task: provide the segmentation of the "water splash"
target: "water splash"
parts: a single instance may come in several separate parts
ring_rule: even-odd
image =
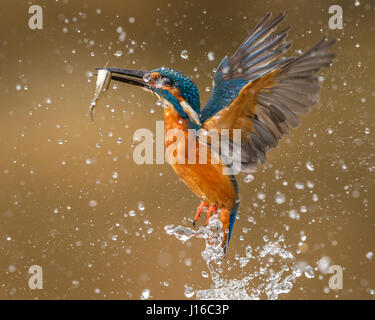
[[[206,245],[205,249],[201,253],[203,259],[208,263],[215,261],[218,263],[224,258],[224,251],[221,245],[223,239],[222,224],[220,220],[218,215],[213,215],[209,220],[209,224],[205,227],[201,227],[196,231],[188,227],[184,227],[180,226],[174,227],[174,225],[169,225],[164,228],[167,234],[175,236],[179,241],[185,242],[193,237],[206,239]]]
[[[229,300],[278,299],[279,295],[289,293],[292,289],[297,279],[304,274],[308,278],[313,277],[312,267],[302,270],[297,264],[294,255],[286,249],[283,235],[279,236],[275,241],[269,241],[267,237],[264,237],[265,245],[259,246],[254,249],[249,245],[246,247],[244,256],[236,255],[237,263],[229,263],[229,260],[222,259],[226,256],[223,249],[220,245],[223,238],[222,225],[217,215],[213,215],[209,220],[209,224],[205,227],[201,227],[196,231],[187,227],[169,225],[164,228],[168,235],[173,235],[181,241],[185,242],[193,237],[205,239],[206,246],[201,254],[207,265],[213,283],[210,289],[195,291],[196,298],[202,300],[218,300],[216,299]],[[237,267],[241,272],[241,279],[225,279],[223,273],[225,266],[231,274]]]

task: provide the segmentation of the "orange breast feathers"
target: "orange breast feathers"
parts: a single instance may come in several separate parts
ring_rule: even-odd
[[[193,134],[188,132],[189,129],[187,120],[182,118],[174,108],[171,106],[164,109],[165,127],[165,144],[167,157],[173,168],[178,175],[191,190],[195,194],[201,199],[211,206],[215,204],[221,207],[225,207],[230,208],[234,207],[237,197],[237,195],[230,176],[223,174],[224,165],[218,155],[210,150],[209,146],[203,145]],[[207,162],[203,163],[200,158],[200,150],[207,150],[203,158]]]

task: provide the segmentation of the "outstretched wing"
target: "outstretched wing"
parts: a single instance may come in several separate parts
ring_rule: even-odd
[[[274,69],[278,64],[285,63],[292,58],[284,59],[276,63],[271,63],[283,55],[290,46],[288,43],[281,45],[287,34],[288,27],[278,33],[274,32],[279,23],[285,18],[285,15],[281,14],[271,20],[271,15],[269,12],[256,26],[250,33],[247,38],[230,58],[226,57],[222,60],[218,67],[214,77],[214,84],[212,94],[207,103],[201,111],[201,117],[203,122],[228,105],[239,93],[242,88],[251,80],[255,79],[268,71]]]
[[[291,129],[299,125],[298,114],[306,114],[317,102],[320,85],[316,73],[322,68],[330,65],[335,54],[327,52],[335,41],[327,42],[325,37],[312,48],[298,57],[281,58],[290,45],[289,43],[284,44],[283,41],[286,37],[288,28],[276,33],[275,28],[284,18],[283,13],[272,19],[268,13],[258,24],[231,58],[224,58],[219,66],[214,78],[214,87],[211,97],[201,112],[201,122],[204,129],[241,129],[242,142],[241,147],[241,170],[245,171],[254,170],[258,162],[264,162],[266,152],[272,147],[277,146],[278,140]]]

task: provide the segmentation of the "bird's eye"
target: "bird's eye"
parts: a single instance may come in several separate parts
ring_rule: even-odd
[[[173,82],[170,78],[164,77],[162,81],[163,81],[164,86],[172,86],[173,84]]]

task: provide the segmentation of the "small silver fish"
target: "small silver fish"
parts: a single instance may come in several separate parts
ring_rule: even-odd
[[[96,87],[94,97],[91,101],[89,109],[89,112],[91,120],[93,121],[94,114],[94,110],[96,105],[100,100],[108,88],[110,84],[111,78],[111,72],[110,72],[106,69],[100,69],[98,72],[97,76]]]

